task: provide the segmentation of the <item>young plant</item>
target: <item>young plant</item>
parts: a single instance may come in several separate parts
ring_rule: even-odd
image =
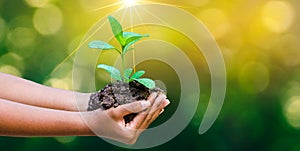
[[[119,81],[126,82],[130,82],[135,80],[151,90],[155,87],[155,82],[152,80],[148,78],[141,78],[141,76],[145,74],[145,71],[141,70],[134,73],[132,68],[125,69],[125,59],[124,57],[127,52],[133,49],[131,46],[142,38],[150,36],[146,34],[144,35],[139,34],[131,32],[124,32],[121,25],[114,17],[110,16],[109,15],[108,19],[110,23],[112,31],[115,37],[119,43],[121,47],[121,50],[105,42],[100,40],[96,40],[89,43],[89,47],[92,48],[103,50],[114,50],[118,52],[121,56],[122,64],[122,73],[116,68],[115,67],[103,64],[99,64],[97,67],[105,70],[110,73],[111,77]]]

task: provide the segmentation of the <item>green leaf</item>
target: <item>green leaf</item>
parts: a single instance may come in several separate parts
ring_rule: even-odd
[[[139,71],[138,71],[131,76],[130,81],[133,81],[134,79],[138,79],[143,75],[145,74],[145,71],[141,70]]]
[[[111,27],[112,31],[114,35],[121,45],[121,46],[125,46],[125,42],[123,38],[123,30],[121,25],[114,17],[110,16],[108,17]]]
[[[99,64],[97,67],[97,68],[101,68],[105,70],[110,73],[111,77],[117,80],[122,81],[121,75],[119,70],[111,66],[103,64]]]
[[[88,44],[88,45],[90,48],[94,48],[98,49],[105,50],[115,49],[116,48],[111,45],[103,41],[97,40],[95,41],[93,41]]]
[[[155,87],[155,82],[153,80],[146,78],[142,78],[140,79],[134,79],[137,81],[142,84],[146,87],[150,89],[156,88]]]
[[[123,35],[123,37],[125,41],[125,45],[124,49],[122,53],[125,54],[128,50],[129,47],[138,41],[142,38],[145,37],[149,37],[149,35],[147,34],[143,35],[131,32],[124,32]]]
[[[133,41],[138,38],[147,37],[149,37],[149,35],[147,34],[144,35],[132,32],[123,32],[123,37],[125,40],[125,44],[127,44]]]
[[[131,68],[129,68],[124,71],[124,75],[125,81],[126,79],[128,83],[129,81],[130,76],[132,73],[133,69]]]
[[[132,73],[133,69],[131,68],[129,68],[124,71],[124,76],[128,78],[129,78]]]

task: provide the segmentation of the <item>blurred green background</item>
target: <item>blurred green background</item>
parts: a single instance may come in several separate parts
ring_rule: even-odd
[[[147,0],[139,3],[163,3],[178,7],[191,13],[203,22],[212,33],[221,48],[225,61],[227,72],[227,87],[226,98],[220,115],[211,129],[203,135],[198,135],[198,128],[207,105],[210,92],[210,74],[203,56],[198,53],[199,58],[193,58],[199,51],[188,41],[173,31],[155,29],[158,27],[147,27],[154,37],[175,43],[190,57],[194,65],[199,69],[198,73],[201,85],[201,97],[197,113],[186,129],[170,142],[148,150],[214,150],[219,151],[244,150],[300,151],[300,145],[300,32],[299,19],[300,1],[294,0],[232,0],[228,1],[220,0]],[[0,0],[0,71],[28,79],[36,82],[54,87],[66,89],[72,89],[72,64],[73,56],[65,60],[76,48],[90,27],[100,19],[121,7],[122,3],[116,0]],[[22,138],[0,137],[0,150],[111,150],[125,150],[109,144],[97,137],[67,137],[45,138]],[[166,80],[170,77],[175,81],[169,81],[171,84],[178,79],[170,67],[152,61],[136,66],[144,69],[155,77],[160,77]],[[173,101],[166,113],[159,118],[154,125],[158,124],[168,119],[177,107],[178,101],[178,93],[180,89],[177,83],[173,85],[168,84],[169,98]],[[98,86],[100,88],[109,81],[108,75],[97,70],[97,74],[105,76],[97,76]],[[100,57],[105,60],[110,56],[109,52]]]

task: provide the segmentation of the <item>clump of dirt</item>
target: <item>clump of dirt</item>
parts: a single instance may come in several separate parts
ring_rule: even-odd
[[[146,100],[151,93],[155,92],[160,93],[158,92],[165,93],[164,91],[159,88],[149,89],[136,81],[133,81],[129,83],[122,82],[120,81],[116,81],[118,82],[108,84],[102,89],[96,93],[94,93],[90,96],[89,105],[87,110],[90,111],[98,109],[106,110],[112,107],[116,107],[120,105],[129,103],[142,100]],[[129,123],[137,114],[133,113],[128,115],[124,116],[125,123]]]

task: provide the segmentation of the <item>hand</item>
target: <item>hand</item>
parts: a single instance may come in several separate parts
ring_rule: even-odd
[[[97,110],[90,112],[86,112],[84,116],[85,119],[89,128],[91,128],[95,134],[99,136],[108,138],[112,139],[128,144],[134,144],[141,133],[158,117],[160,113],[162,113],[164,108],[170,103],[166,98],[165,94],[158,94],[154,93],[149,96],[148,101],[139,101],[127,104],[121,105],[116,108],[112,108],[104,111],[102,110]],[[136,117],[129,123],[125,124],[123,117],[132,113],[138,113]]]

